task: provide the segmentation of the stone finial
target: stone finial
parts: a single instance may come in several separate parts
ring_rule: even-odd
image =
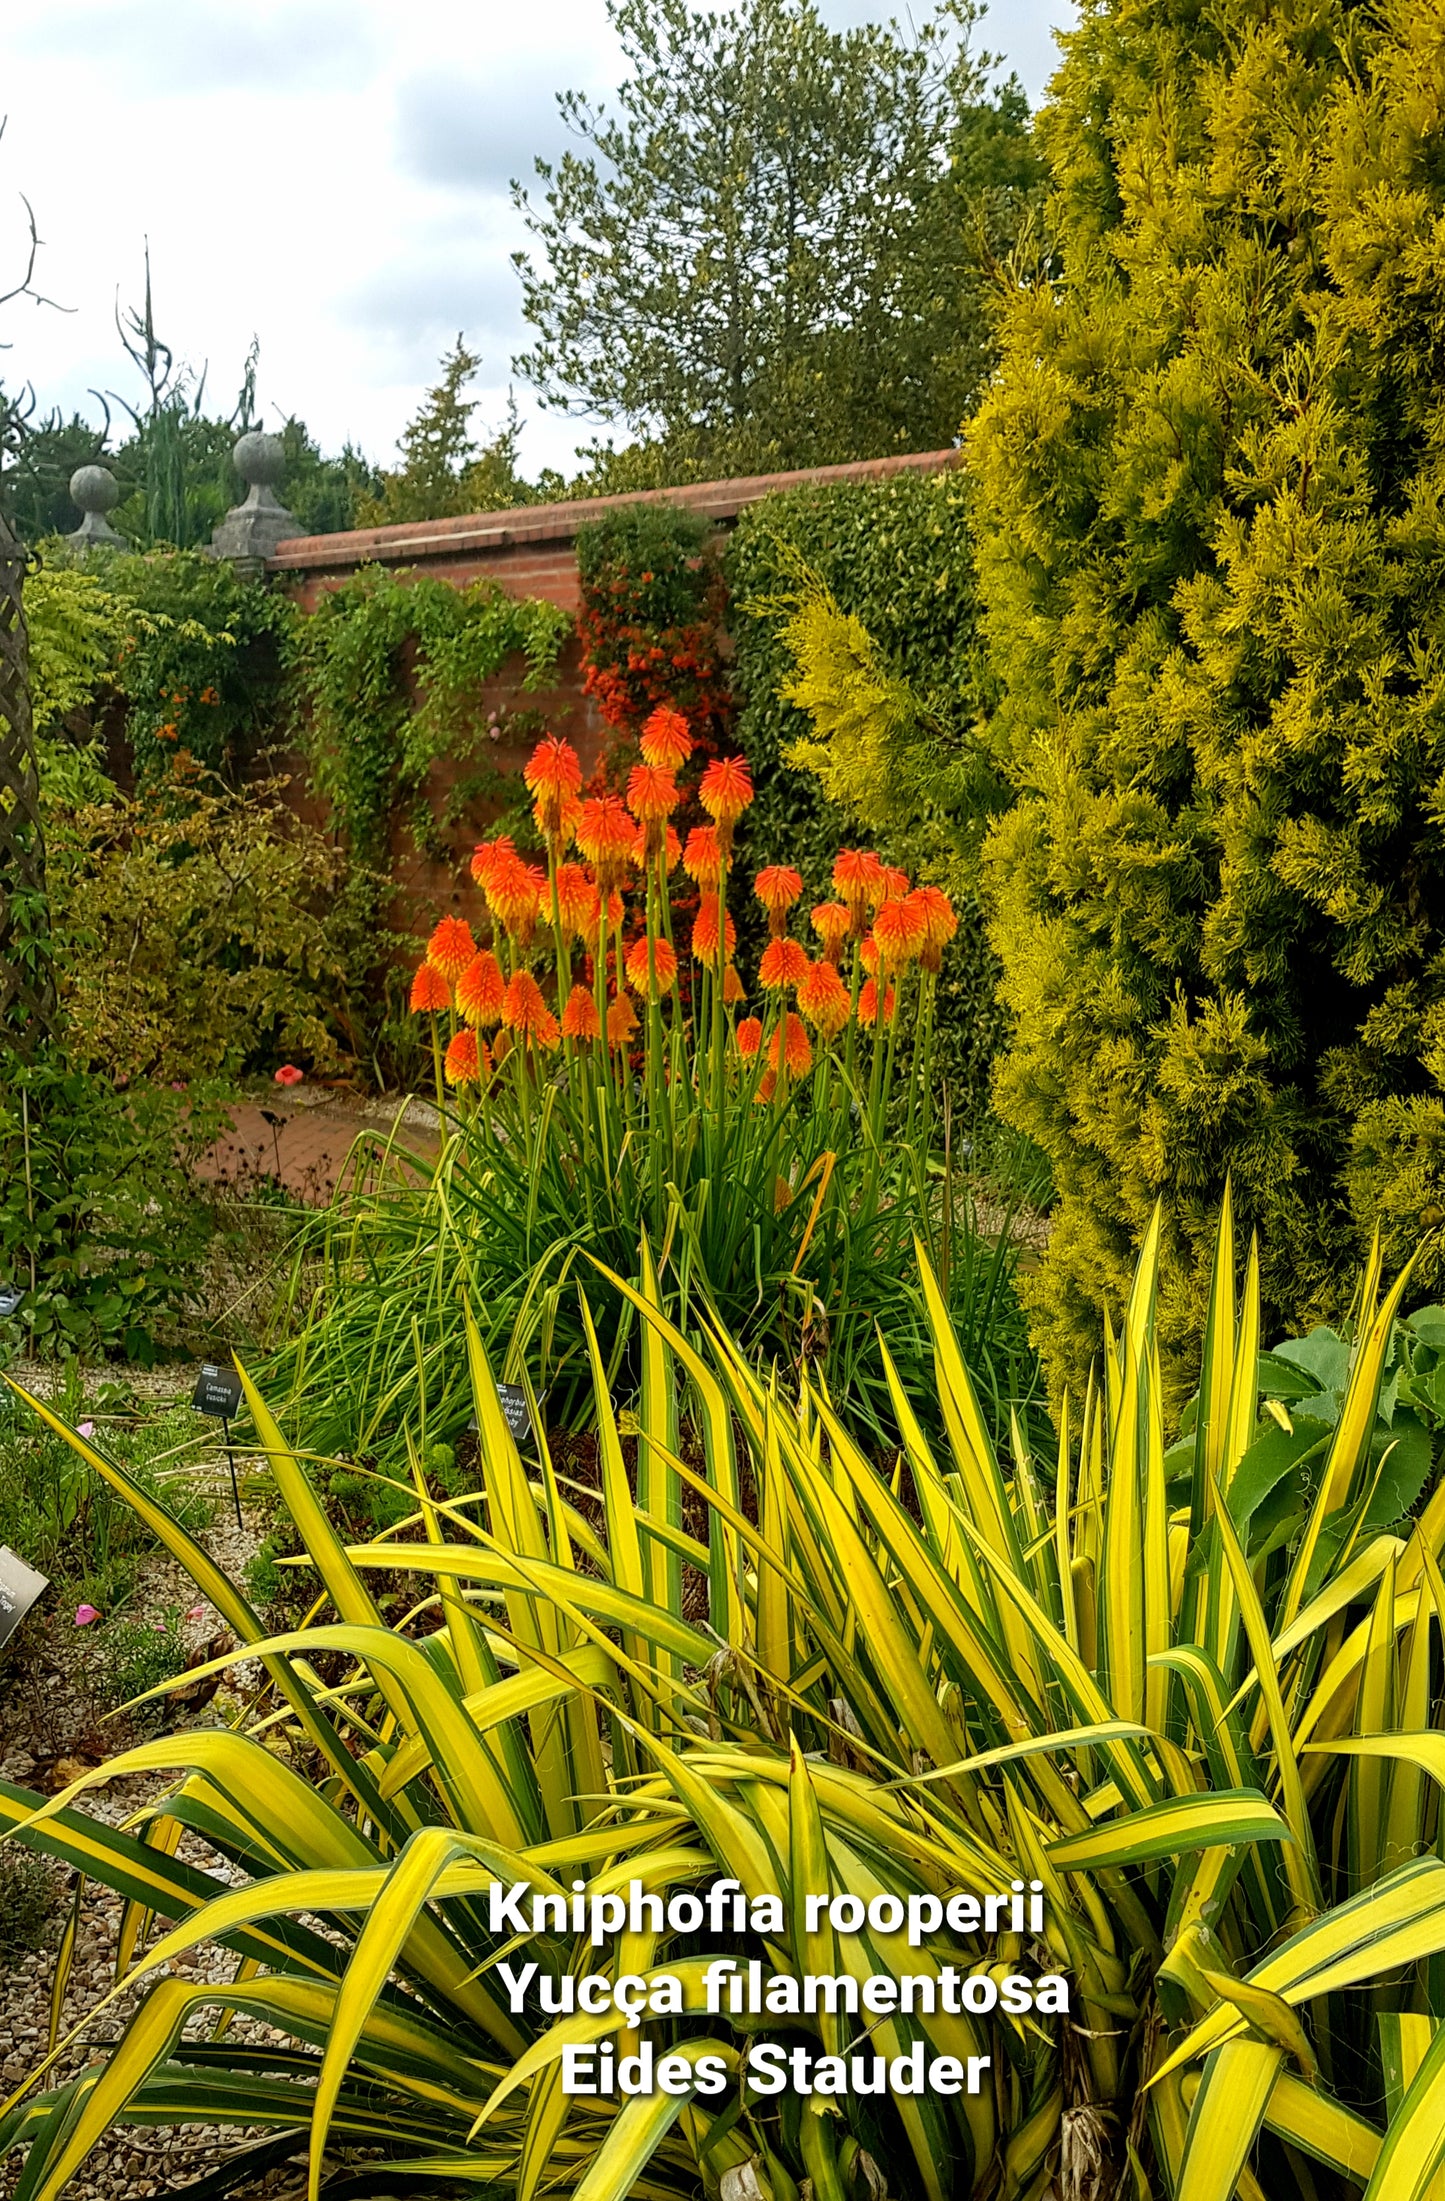
[[[119,486],[110,470],[100,464],[86,464],[73,471],[69,483],[69,496],[82,514],[81,526],[65,538],[70,547],[82,553],[94,546],[125,550],[130,547],[104,517],[117,505],[121,494]]]
[[[301,533],[300,524],[275,494],[286,468],[282,437],[253,430],[239,437],[233,452],[233,463],[248,491],[243,502],[233,507],[213,531],[212,555],[233,560],[265,560],[281,541]]]

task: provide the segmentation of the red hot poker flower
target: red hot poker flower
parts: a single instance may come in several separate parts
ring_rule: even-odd
[[[816,905],[811,911],[810,923],[822,942],[826,958],[833,963],[837,962],[842,945],[848,934],[851,922],[849,909],[842,902],[827,902]]]
[[[495,841],[478,844],[474,852],[470,867],[473,878],[484,887],[492,869],[499,861],[516,856],[515,846],[510,836],[499,836]]]
[[[607,1012],[607,1035],[609,1046],[616,1048],[625,1048],[638,1029],[638,1021],[630,999],[625,993],[619,992],[609,1005]]]
[[[574,863],[563,863],[557,867],[556,882],[558,915],[564,939],[569,941],[579,934],[588,935],[595,931],[598,912],[598,898],[595,886],[581,866]]]
[[[774,991],[795,986],[808,974],[809,962],[802,945],[789,937],[771,939],[764,951],[759,968],[759,982],[765,990]]]
[[[671,990],[676,975],[677,961],[674,949],[664,937],[652,939],[645,936],[633,942],[626,956],[626,975],[628,983],[639,993],[647,993],[654,984],[658,994]],[[649,960],[649,948],[651,956],[651,970]]]
[[[835,1037],[847,1022],[851,1011],[850,995],[834,964],[823,959],[809,965],[797,989],[797,1006],[802,1015],[811,1022],[825,1040]]]
[[[447,1084],[458,1086],[478,1083],[481,1074],[484,1050],[480,1048],[475,1032],[465,1027],[456,1033],[448,1045],[444,1063],[444,1072]]]
[[[849,909],[851,934],[855,939],[861,936],[868,912],[883,900],[884,884],[883,868],[876,855],[870,851],[841,850],[834,864],[832,880],[835,891]]]
[[[596,1003],[588,988],[580,984],[574,984],[568,997],[561,1020],[561,1034],[569,1040],[589,1042],[599,1037],[600,1023]]]
[[[718,960],[718,907],[716,898],[704,900],[694,921],[691,937],[691,952],[695,960],[714,966]],[[736,930],[732,919],[729,915],[726,919],[726,951],[730,958],[735,946]]]
[[[411,987],[410,1006],[413,1013],[435,1012],[447,1009],[450,1004],[450,988],[439,970],[429,961],[423,963],[415,973]]]
[[[781,935],[785,927],[787,913],[801,896],[803,884],[800,874],[789,866],[773,865],[759,871],[754,882],[754,893],[769,913],[770,931],[774,937]]]
[[[614,795],[603,795],[585,800],[575,836],[579,849],[595,869],[599,890],[607,895],[625,879],[627,868],[633,859],[634,823],[620,798]]]
[[[884,901],[891,901],[903,899],[910,893],[910,882],[907,872],[886,866],[882,868]]]
[[[521,971],[513,976],[506,989],[502,1010],[502,1022],[520,1038],[544,1049],[555,1047],[561,1034],[557,1021],[547,1006],[536,980],[529,972]]]
[[[640,738],[640,748],[644,760],[648,765],[674,771],[687,761],[695,744],[686,720],[680,713],[666,704],[659,704],[644,723]]]
[[[774,1032],[769,1049],[769,1060],[774,1072],[778,1069],[780,1051],[782,1052],[788,1075],[794,1078],[805,1076],[812,1066],[812,1048],[805,1026],[797,1015],[788,1013],[781,1028]]]
[[[880,963],[886,972],[896,972],[915,959],[925,943],[926,931],[924,917],[909,898],[886,900],[875,916],[873,931]]]
[[[715,826],[695,826],[689,833],[682,858],[683,868],[691,880],[704,889],[716,888],[721,883],[722,859]]]
[[[488,949],[479,952],[457,983],[457,1004],[459,1011],[469,1025],[486,1028],[496,1024],[501,1016],[506,983],[495,955]]]
[[[746,1060],[750,1060],[756,1056],[762,1043],[763,1029],[761,1022],[755,1017],[748,1017],[739,1022],[736,1033],[736,1042],[740,1055]]]
[[[468,965],[476,953],[476,946],[470,928],[464,920],[453,915],[446,915],[439,920],[428,943],[427,959],[447,980],[454,981]]]
[[[582,781],[581,765],[570,743],[548,734],[537,745],[523,773],[525,783],[533,796],[538,828],[550,839],[561,839],[567,810],[580,792]]]
[[[725,1005],[733,1005],[746,999],[746,993],[735,965],[728,963],[724,977],[723,998]]]
[[[627,790],[627,805],[640,824],[650,824],[666,819],[678,805],[679,794],[672,772],[659,766],[644,763],[633,767],[629,775]]]
[[[956,935],[958,920],[948,895],[936,885],[925,885],[913,891],[910,900],[920,914],[924,929],[924,943],[921,953],[922,967],[935,974],[941,967],[941,948]]]
[[[716,826],[718,845],[724,860],[730,859],[733,831],[737,820],[754,797],[747,763],[739,757],[713,759],[704,771],[699,787],[699,799]]]
[[[858,1012],[860,1024],[870,1028],[876,1024],[878,1017],[878,996],[876,980],[870,977],[864,981],[859,997]],[[892,1022],[896,1003],[896,989],[889,983],[884,999],[883,1012],[885,1022]]]

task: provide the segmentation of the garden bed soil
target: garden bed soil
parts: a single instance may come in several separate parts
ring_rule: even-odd
[[[366,1132],[383,1141],[394,1133],[399,1145],[422,1159],[433,1159],[440,1145],[438,1111],[420,1098],[395,1095],[373,1100],[325,1087],[304,1085],[288,1090],[278,1088],[264,1098],[242,1098],[228,1108],[232,1128],[198,1158],[194,1174],[203,1181],[246,1193],[264,1183],[278,1186],[308,1205],[323,1205],[346,1175],[357,1139]]]

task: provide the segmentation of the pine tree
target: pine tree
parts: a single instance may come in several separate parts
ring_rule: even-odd
[[[431,388],[399,439],[400,468],[381,474],[379,493],[358,497],[356,524],[364,526],[433,519],[512,506],[530,501],[534,494],[516,470],[521,427],[512,406],[505,426],[485,444],[479,440],[471,424],[478,403],[464,394],[481,366],[481,358],[469,350],[459,332],[454,348],[440,362],[441,380]]]
[[[1338,1311],[1351,1260],[1379,1216],[1395,1261],[1445,1218],[1445,13],[1442,1],[1093,0],[1036,123],[1050,178],[1054,264],[1008,298],[1000,372],[970,435],[986,633],[1004,693],[990,735],[1017,798],[988,841],[985,876],[1014,1034],[996,1086],[1002,1111],[1051,1155],[1060,1202],[1034,1305],[1056,1369],[1075,1376],[1096,1341],[1101,1285],[1118,1308],[1142,1225],[1160,1195],[1179,1254],[1203,1252],[1227,1171],[1263,1242],[1269,1315],[1296,1323]],[[1444,1273],[1437,1237],[1417,1275],[1433,1287]],[[1180,1336],[1187,1281],[1167,1313]]]

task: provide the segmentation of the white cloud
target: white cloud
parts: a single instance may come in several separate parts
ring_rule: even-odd
[[[0,378],[33,381],[42,403],[97,414],[91,387],[140,394],[114,331],[115,305],[139,300],[148,236],[160,330],[189,361],[208,364],[210,393],[228,404],[253,333],[261,339],[260,394],[269,418],[297,411],[328,449],[349,438],[383,461],[459,328],[484,359],[478,418],[500,418],[512,354],[526,340],[510,253],[526,239],[506,184],[567,142],[553,96],[567,87],[605,93],[621,65],[602,0],[551,0],[529,9],[495,0],[125,0],[48,0],[0,32],[7,129],[0,147],[0,290],[24,252],[23,190],[30,195],[46,245],[38,275],[44,290],[74,310],[64,315],[11,306],[1,327]],[[1015,56],[1033,91],[1047,72],[1041,33],[1070,0],[995,0],[982,40]],[[526,467],[569,464],[579,429],[520,390]],[[823,0],[830,19],[859,20],[866,0]]]

